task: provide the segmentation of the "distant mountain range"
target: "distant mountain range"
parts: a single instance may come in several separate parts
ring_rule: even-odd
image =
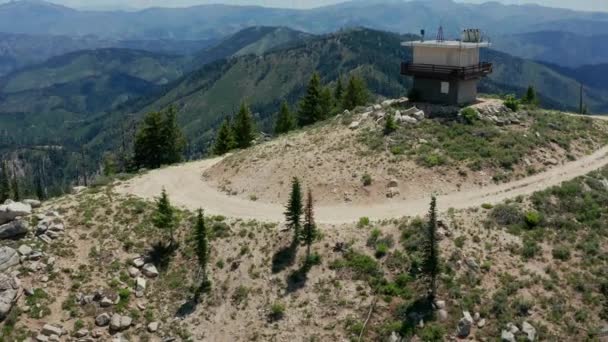
[[[477,27],[492,35],[554,30],[589,35],[608,33],[608,13],[590,13],[544,7],[534,5],[508,6],[493,2],[477,5],[457,3],[450,0],[399,1],[355,1],[307,10],[280,9],[248,6],[204,5],[187,8],[154,8],[133,12],[109,11],[81,11],[37,0],[23,0],[0,5],[0,32],[81,36],[94,35],[107,39],[131,40],[152,39],[203,40],[219,38],[249,26],[288,26],[297,30],[313,33],[327,33],[346,27],[363,26],[400,33],[416,33],[423,28],[433,35],[441,22],[449,36],[456,35],[464,28]]]

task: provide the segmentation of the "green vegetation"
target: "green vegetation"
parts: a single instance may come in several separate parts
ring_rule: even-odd
[[[209,253],[210,249],[208,243],[208,235],[204,217],[202,209],[198,210],[196,221],[194,228],[195,237],[196,243],[196,252],[197,260],[199,265],[201,277],[201,282],[198,289],[204,289],[208,288],[209,284],[208,276],[207,271],[207,266],[209,262]]]
[[[306,247],[306,257],[307,263],[311,256],[311,247],[317,236],[317,228],[316,224],[314,220],[314,208],[312,192],[309,188],[306,200],[306,204],[304,210],[304,222],[302,234],[301,239],[305,243]]]
[[[342,107],[348,110],[352,110],[358,106],[361,106],[366,104],[369,98],[368,90],[364,80],[358,76],[354,75],[351,76],[344,92],[342,99]]]
[[[298,178],[294,177],[292,181],[290,197],[286,207],[285,216],[287,227],[293,231],[293,244],[297,246],[300,238],[301,218],[303,211],[302,195],[300,182]]]
[[[503,127],[481,120],[465,120],[468,122],[425,120],[414,126],[407,125],[399,127],[389,138],[385,137],[384,132],[372,129],[360,130],[360,139],[373,151],[389,150],[398,155],[403,155],[414,160],[421,165],[427,167],[466,165],[469,169],[476,171],[487,168],[507,171],[502,180],[506,180],[511,176],[510,172],[526,157],[531,156],[534,151],[541,148],[550,149],[556,144],[570,154],[576,147],[590,153],[596,146],[605,144],[608,140],[608,131],[605,124],[588,118],[571,116],[549,111],[535,110],[529,112],[528,116],[521,119],[526,123],[523,127]],[[424,144],[418,143],[422,139],[426,140]]]
[[[285,101],[283,101],[280,108],[277,118],[274,130],[275,134],[283,134],[288,132],[296,128],[296,121],[291,111],[290,111],[288,103]]]
[[[515,112],[519,111],[520,106],[521,102],[514,96],[516,95],[507,95],[505,98],[504,102],[505,106]]]
[[[240,108],[235,118],[233,125],[233,130],[235,139],[236,147],[242,149],[250,147],[254,138],[254,124],[253,119],[250,108],[243,102],[240,106]]]
[[[161,195],[157,200],[156,203],[157,208],[153,218],[153,222],[156,228],[163,230],[168,232],[169,236],[170,246],[173,246],[175,242],[174,233],[175,228],[178,226],[179,222],[176,212],[175,208],[172,207],[165,189],[163,188]]]
[[[324,119],[329,113],[323,112],[323,107],[321,104],[321,98],[322,88],[319,74],[315,72],[310,79],[307,87],[305,95],[299,103],[298,122],[299,126],[303,127]]]
[[[4,160],[0,165],[0,203],[4,203],[6,200],[11,198],[11,192],[9,176],[7,163]]]
[[[225,154],[235,148],[236,144],[233,130],[231,124],[230,118],[226,118],[223,122],[219,129],[217,133],[216,139],[214,144],[213,153],[220,156]]]
[[[427,225],[424,249],[424,255],[422,263],[422,271],[428,282],[428,294],[431,301],[434,300],[437,289],[436,279],[440,272],[439,251],[437,232],[437,220],[436,197],[432,196],[429,212],[429,220]]]

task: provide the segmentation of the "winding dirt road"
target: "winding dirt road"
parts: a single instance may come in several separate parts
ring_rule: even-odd
[[[221,158],[203,160],[152,171],[132,179],[118,186],[117,193],[130,194],[149,199],[159,195],[164,186],[174,204],[191,209],[204,208],[207,213],[218,215],[263,221],[282,221],[284,208],[279,205],[251,201],[227,195],[219,191],[205,182],[202,175],[205,170],[221,160]],[[508,183],[489,186],[479,189],[451,193],[437,197],[440,211],[450,208],[461,209],[480,206],[485,203],[495,204],[508,199],[542,190],[598,169],[608,164],[608,145],[592,154],[583,158],[526,178]],[[430,198],[413,198],[404,200],[398,200],[370,205],[341,204],[337,205],[319,206],[315,208],[317,221],[321,223],[336,224],[354,222],[365,216],[373,220],[387,219],[406,216],[424,215],[428,209]]]

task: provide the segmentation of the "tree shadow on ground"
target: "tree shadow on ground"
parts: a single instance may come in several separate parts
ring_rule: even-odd
[[[287,278],[287,285],[286,292],[289,294],[297,291],[305,287],[308,279],[307,277],[308,273],[312,267],[311,263],[305,262],[300,268],[293,271]]]
[[[174,254],[179,248],[179,244],[166,244],[162,242],[158,242],[152,246],[146,257],[146,262],[152,263],[161,271],[166,271]]]
[[[210,281],[203,281],[194,291],[194,293],[191,298],[190,298],[179,307],[175,315],[176,317],[180,318],[184,318],[195,312],[198,305],[201,301],[201,297],[202,295],[211,291],[211,286],[212,286]]]
[[[404,306],[398,310],[398,315],[403,322],[401,332],[401,336],[412,336],[415,332],[415,330],[420,321],[429,322],[435,320],[435,314],[432,301],[433,300],[426,296],[420,298],[406,306]]]
[[[272,262],[272,273],[279,273],[294,264],[296,258],[297,250],[297,243],[292,242],[290,245],[280,250],[273,255]]]

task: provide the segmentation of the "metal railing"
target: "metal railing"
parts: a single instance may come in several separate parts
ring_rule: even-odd
[[[417,64],[406,62],[401,63],[401,75],[426,77],[430,78],[446,80],[467,80],[480,78],[489,75],[493,70],[492,63],[484,62],[476,65],[464,67],[458,67],[438,65],[428,64]]]

